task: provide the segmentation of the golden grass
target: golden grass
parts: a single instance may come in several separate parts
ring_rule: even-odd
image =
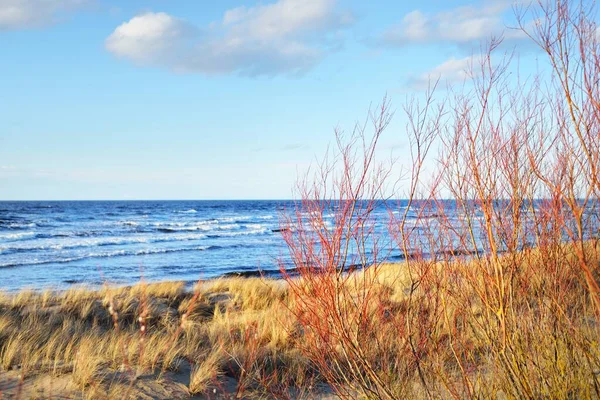
[[[210,384],[215,381],[222,372],[221,369],[221,365],[223,365],[226,355],[218,349],[200,357],[199,361],[192,369],[190,378],[189,391],[193,394],[202,393],[206,392]]]
[[[134,393],[150,381],[157,393],[177,380],[191,394],[233,390],[235,395],[249,397],[313,397],[312,389],[327,380],[306,351],[308,341],[315,339],[292,311],[303,300],[294,295],[284,281],[253,278],[225,278],[199,283],[190,293],[182,282],[143,283],[130,287],[37,292],[30,290],[0,296],[0,364],[3,371],[18,371],[26,381],[42,374],[70,378],[79,390],[79,395],[94,398],[108,397],[118,389]],[[485,267],[473,261],[460,261],[417,264],[384,264],[354,273],[345,282],[348,295],[339,306],[342,314],[350,316],[367,287],[373,300],[365,307],[371,331],[348,320],[348,331],[363,332],[376,346],[364,346],[365,357],[387,368],[390,360],[398,363],[413,339],[402,335],[402,327],[422,320],[424,333],[420,358],[422,379],[407,371],[405,376],[387,377],[393,396],[427,397],[434,393],[437,398],[469,394],[482,397],[531,393],[547,396],[593,395],[594,372],[600,367],[599,326],[580,285],[571,275],[561,278],[561,269],[544,264],[548,262],[547,250],[532,250],[523,254],[515,280],[512,313],[505,318],[511,335],[509,347],[498,347],[500,332],[488,304],[477,293],[487,284],[477,270]],[[575,262],[565,249],[559,251],[561,267],[565,269]],[[224,389],[224,380],[235,381],[234,389]],[[565,288],[548,279],[564,279]],[[318,286],[306,292],[320,295]],[[424,283],[423,267],[431,279]],[[520,386],[537,384],[536,390]],[[509,266],[515,260],[500,259]],[[299,286],[311,284],[298,279]],[[387,371],[376,371],[384,378]]]
[[[27,380],[40,373],[69,374],[82,391],[88,393],[110,393],[110,389],[146,373],[156,374],[157,383],[171,371],[176,371],[184,366],[191,368],[188,385],[190,393],[203,392],[216,379],[224,374],[234,375],[240,371],[239,363],[247,363],[249,358],[243,346],[259,340],[273,348],[282,349],[287,345],[285,327],[278,324],[285,313],[282,303],[285,297],[285,288],[282,282],[235,278],[204,282],[196,287],[197,296],[187,291],[183,282],[141,283],[131,287],[110,287],[94,290],[83,287],[69,289],[63,292],[25,290],[15,294],[1,294],[0,299],[0,363],[4,371],[20,370]],[[247,329],[253,325],[260,334],[247,337]],[[143,313],[144,320],[143,326],[140,317]]]

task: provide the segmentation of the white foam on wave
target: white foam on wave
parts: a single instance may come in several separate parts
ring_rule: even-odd
[[[213,220],[194,222],[156,222],[152,224],[153,227],[167,231],[169,231],[164,233],[183,231],[218,231],[237,230],[243,227],[237,223],[233,223],[236,219],[232,218],[232,219]],[[259,224],[255,224],[256,227],[260,226]],[[219,223],[221,222],[231,222],[229,223]]]
[[[86,247],[91,247],[111,245],[117,245],[143,243],[148,242],[148,238],[128,238],[115,237],[111,238],[98,238],[81,240],[69,241],[53,239],[46,239],[35,241],[19,242],[6,246],[0,246],[0,249],[5,250],[18,250],[23,251],[46,250],[62,250]]]
[[[110,252],[100,252],[90,253],[86,255],[81,257],[81,259],[90,258],[103,258],[119,256],[135,256],[146,255],[161,254],[177,252],[192,251],[203,251],[209,248],[211,246],[194,246],[196,247],[178,248],[168,248],[158,249],[154,248],[150,249],[142,249],[133,251],[121,250],[114,251]]]
[[[188,225],[188,223],[180,222],[155,222],[149,225],[159,227],[182,227]]]
[[[150,224],[150,226],[159,227],[171,228],[176,227],[188,227],[205,226],[216,225],[218,222],[215,220],[210,220],[206,221],[186,222],[175,222],[171,221],[167,222],[154,222]]]
[[[37,224],[32,222],[32,223],[23,224],[17,223],[11,223],[5,226],[9,227],[7,228],[20,229],[36,227],[37,225]]]
[[[212,246],[194,246],[196,247],[178,248],[152,249],[145,249],[133,251],[120,250],[109,252],[94,252],[85,254],[80,256],[49,260],[31,259],[21,263],[8,263],[0,264],[0,268],[3,268],[19,266],[51,264],[55,263],[60,264],[79,261],[91,258],[106,258],[124,256],[138,256],[169,253],[193,251],[202,251],[210,249]]]
[[[225,217],[217,218],[216,220],[219,222],[231,222],[246,221],[252,219],[252,216],[235,216],[233,217]]]
[[[31,237],[35,236],[35,232],[21,232],[21,233],[1,234],[0,235],[0,240],[17,240],[29,237]]]
[[[190,214],[193,213],[197,213],[197,210],[193,209],[187,209],[189,210],[181,211],[177,211],[180,213]]]
[[[240,229],[241,227],[240,225],[236,224],[226,224],[222,225],[219,225],[215,226],[216,229],[221,230],[233,230]]]
[[[248,229],[252,229],[256,230],[266,228],[261,224],[244,224],[244,227]]]
[[[149,236],[133,238],[129,237],[96,238],[90,239],[64,242],[64,240],[48,239],[33,241],[12,243],[6,246],[0,246],[0,251],[15,250],[25,251],[48,250],[65,250],[89,247],[96,247],[114,245],[124,245],[150,243],[171,242],[195,240],[206,238],[205,234],[182,234],[164,237],[162,236]]]
[[[254,235],[258,235],[262,234],[271,233],[271,230],[266,228],[262,228],[260,229],[256,229],[247,231],[231,232],[225,232],[217,234],[221,237],[232,237],[239,236]]]

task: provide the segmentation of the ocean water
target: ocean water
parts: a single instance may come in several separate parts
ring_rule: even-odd
[[[261,271],[269,275],[278,275],[280,262],[292,267],[287,247],[280,232],[282,211],[293,209],[293,203],[288,201],[41,201],[10,202],[2,201],[0,205],[0,290],[14,290],[27,287],[38,289],[48,287],[61,289],[75,284],[100,285],[106,282],[113,284],[132,284],[140,281],[183,280],[189,282],[235,273],[252,274]],[[458,248],[463,255],[486,251],[484,232],[476,222],[473,228],[478,239],[476,249],[467,249],[460,237],[467,237],[465,220],[453,201],[442,203],[444,218],[437,218],[441,210],[431,209],[424,213],[409,209],[406,229],[411,231],[415,251],[437,255],[441,248],[427,250],[428,240],[444,227],[449,242],[445,243],[441,253]],[[390,212],[400,216],[406,208],[406,201],[399,200],[377,207],[372,214],[382,253],[377,257],[398,260],[411,256],[402,254],[388,234]],[[585,237],[600,236],[598,204],[590,205],[587,213],[589,222]],[[535,245],[535,225],[525,222],[524,229],[529,233],[524,236],[523,246]],[[326,225],[333,226],[335,216],[330,213],[324,216]],[[475,220],[484,221],[473,206]]]
[[[286,255],[286,246],[278,230],[280,212],[287,204],[282,201],[48,201],[36,202],[0,202],[0,288],[10,290],[26,287],[62,287],[74,284],[98,285],[106,281],[117,284],[137,283],[142,275],[146,281],[169,280],[181,280],[192,281],[214,277],[229,273],[278,269],[277,261]]]

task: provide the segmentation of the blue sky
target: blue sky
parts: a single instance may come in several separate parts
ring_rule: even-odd
[[[444,84],[461,83],[470,59],[490,35],[504,34],[506,45],[523,49],[524,68],[533,68],[535,58],[518,32],[506,28],[515,24],[510,0],[462,1],[386,1],[316,0],[212,1],[152,0],[136,1],[96,0],[0,0],[0,199],[228,199],[291,198],[294,181],[331,143],[335,126],[348,129],[387,93],[395,108],[400,108],[407,95],[420,93],[428,77],[441,78]],[[407,152],[402,115],[398,112],[379,149],[403,157]]]

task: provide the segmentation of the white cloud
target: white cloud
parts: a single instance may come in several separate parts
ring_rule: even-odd
[[[56,22],[64,12],[68,12],[87,3],[87,0],[0,0],[0,30],[14,30],[39,27]]]
[[[414,43],[440,42],[467,43],[488,39],[492,36],[502,35],[505,39],[517,39],[525,37],[520,31],[513,29],[507,29],[504,19],[506,12],[511,9],[511,2],[502,1],[492,1],[479,7],[469,6],[460,7],[433,14],[426,14],[418,10],[413,11],[405,15],[401,22],[384,32],[381,39],[385,44],[399,46]]]
[[[129,21],[119,26],[108,38],[105,43],[108,50],[116,55],[129,58],[136,62],[143,63],[157,60],[166,53],[173,51],[173,46],[184,37],[184,33],[187,29],[186,25],[183,21],[176,19],[165,13],[147,13],[133,18]]]
[[[414,89],[421,90],[427,87],[430,82],[434,83],[439,80],[440,85],[448,84],[450,85],[458,83],[462,83],[478,75],[480,70],[478,67],[482,61],[482,56],[478,55],[461,58],[451,58],[440,64],[432,69],[409,80],[409,86]]]
[[[182,72],[196,72],[208,74],[237,73],[252,75],[287,73],[301,73],[312,67],[338,44],[336,37],[343,27],[352,22],[352,16],[348,13],[339,12],[335,6],[335,0],[280,0],[274,3],[228,10],[221,20],[204,27],[197,27],[185,21],[164,13],[148,13],[137,16],[119,26],[106,40],[107,51],[141,65],[159,66]]]

